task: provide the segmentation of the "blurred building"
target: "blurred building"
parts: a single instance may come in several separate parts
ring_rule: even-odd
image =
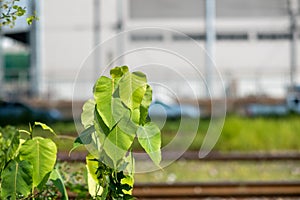
[[[206,32],[205,25],[205,0],[116,0],[104,1],[62,0],[41,1],[39,10],[41,15],[38,25],[39,35],[38,49],[40,76],[37,89],[41,96],[53,99],[72,99],[74,82],[76,80],[75,99],[85,99],[91,96],[92,86],[96,76],[102,72],[106,67],[115,64],[124,64],[144,69],[149,75],[152,82],[163,83],[170,93],[175,92],[179,97],[189,98],[190,90],[176,78],[181,75],[171,73],[172,69],[176,69],[179,74],[187,74],[189,86],[198,98],[205,97],[205,53],[196,48],[193,39],[201,46],[205,47]],[[225,91],[229,95],[235,97],[242,97],[252,95],[264,95],[278,97],[284,97],[286,88],[290,83],[291,49],[292,41],[290,6],[290,0],[216,0],[216,37],[214,62],[223,79]],[[192,73],[179,61],[160,52],[143,51],[142,53],[128,54],[114,61],[120,53],[137,48],[154,46],[170,49],[178,49],[189,54],[203,75],[200,79]],[[138,31],[133,31],[114,39],[108,39],[121,31],[131,30],[143,27],[162,27],[162,31],[148,31],[149,29]],[[220,80],[216,74],[217,70],[212,72],[212,91],[220,92]],[[294,74],[295,82],[300,82],[299,60]],[[298,5],[296,20],[296,26],[299,31],[300,18]],[[295,48],[300,50],[299,33],[298,30]],[[109,40],[94,51],[95,43]],[[146,66],[150,66],[152,62],[153,67],[147,71]],[[176,30],[185,34],[177,33],[168,29]],[[300,51],[295,55],[299,59]],[[157,90],[166,93],[162,88]],[[182,81],[186,81],[185,77]]]

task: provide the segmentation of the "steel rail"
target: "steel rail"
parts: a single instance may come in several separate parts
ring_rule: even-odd
[[[135,184],[133,192],[133,195],[139,199],[186,199],[210,197],[240,197],[238,198],[247,197],[300,197],[300,182],[244,182],[238,183],[229,182],[225,183],[187,183],[165,184]]]
[[[268,153],[256,152],[244,153],[236,152],[228,153],[210,152],[207,156],[203,158],[199,158],[197,151],[187,151],[180,156],[178,152],[163,152],[162,155],[163,159],[170,160],[178,158],[188,160],[211,161],[285,161],[287,160],[300,161],[300,152]],[[58,152],[58,161],[77,162],[85,162],[85,157],[87,154],[87,152],[74,152],[70,154],[70,156],[68,152]],[[150,159],[144,154],[140,154],[136,156],[136,160],[145,160]]]

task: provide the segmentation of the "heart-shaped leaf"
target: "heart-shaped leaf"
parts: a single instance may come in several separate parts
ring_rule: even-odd
[[[81,122],[83,125],[85,129],[86,129],[91,126],[93,125],[94,117],[95,105],[95,101],[91,99],[87,101],[86,101],[83,106],[83,110],[81,116]]]
[[[112,79],[108,78],[109,77],[101,76],[97,81],[94,87],[94,96],[96,104],[96,107],[99,114],[103,120],[107,127],[109,127],[111,129],[115,123],[114,122],[111,109],[112,109],[112,96],[113,90]]]
[[[51,173],[50,178],[53,182],[54,184],[58,189],[62,195],[61,199],[64,200],[68,200],[68,194],[64,184],[64,181],[60,173],[57,169],[54,169]]]
[[[159,164],[161,160],[161,135],[160,130],[154,123],[150,122],[142,126],[140,126],[137,131],[138,140],[141,145],[156,165],[160,165]]]
[[[17,162],[18,161],[12,160],[11,160],[5,168],[2,173],[2,178],[1,176],[2,181],[1,186],[1,195],[2,199],[10,199],[14,200],[17,199],[18,195],[22,195],[26,197],[30,194],[32,187],[32,181],[33,166],[27,161],[26,160]]]
[[[142,100],[140,108],[140,119],[139,124],[145,125],[144,124],[146,123],[148,114],[148,110],[150,105],[152,101],[152,89],[148,84],[146,90],[146,91]]]
[[[121,99],[128,108],[133,111],[134,109],[139,108],[146,90],[147,84],[147,80],[145,74],[138,72],[128,73],[130,72],[124,74],[124,76],[120,79],[119,84],[119,94]]]
[[[27,140],[22,146],[20,149],[20,159],[29,161],[32,164],[33,168],[33,187],[37,187],[43,180],[45,176],[49,174],[53,169],[56,161],[56,158],[57,148],[55,144],[52,140],[39,137],[36,137],[31,140]]]
[[[116,126],[109,134],[106,139],[103,145],[103,148],[104,150],[107,154],[113,161],[114,162],[114,166],[109,166],[116,168],[119,161],[121,159],[125,156],[131,145],[134,139],[134,136],[131,135],[126,133],[119,128],[121,127]]]

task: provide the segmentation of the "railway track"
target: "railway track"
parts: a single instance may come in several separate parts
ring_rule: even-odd
[[[164,184],[165,183],[157,184],[152,183],[150,184],[135,184],[133,194],[139,200],[150,200],[160,199],[164,200],[171,199],[198,199],[205,198],[212,199],[217,198],[218,200],[223,199],[248,199],[254,197],[254,199],[259,199],[263,196],[263,199],[300,199],[300,181],[290,182],[227,182],[205,183],[186,183]],[[198,152],[191,152],[186,152],[179,158],[187,160],[212,161],[221,161],[219,162],[233,161],[286,161],[290,160],[295,161],[300,161],[300,153],[246,153],[233,153],[223,154],[214,152],[209,154],[204,158],[198,158]],[[71,162],[85,162],[86,152],[78,152],[72,153],[70,157],[67,152],[59,152],[57,160]],[[174,152],[166,152],[162,155],[164,159],[172,159],[179,156]],[[149,159],[142,156],[137,158],[139,160]]]
[[[197,151],[188,151],[179,156],[177,152],[163,152],[162,155],[163,159],[170,160],[176,159],[177,157],[187,160],[213,161],[280,161],[278,160],[284,161],[289,160],[300,161],[300,153],[296,152],[271,153],[240,153],[236,152],[230,153],[223,153],[215,152],[209,153],[205,158],[199,158]],[[58,160],[62,161],[73,162],[85,162],[85,156],[88,154],[85,152],[74,152],[69,156],[69,152],[58,152]],[[136,155],[136,159],[141,160],[146,160],[149,158],[144,154]]]
[[[236,198],[265,197],[283,197],[287,198],[288,197],[293,198],[300,197],[300,182],[246,182],[238,183],[229,182],[225,183],[178,183],[170,185],[168,184],[136,184],[133,191],[133,195],[139,199],[191,199],[208,198],[206,197],[215,198]]]

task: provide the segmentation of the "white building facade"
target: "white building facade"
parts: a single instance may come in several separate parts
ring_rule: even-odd
[[[205,52],[205,0],[113,0],[107,1],[99,0],[99,7],[95,7],[97,0],[89,1],[83,0],[41,1],[40,34],[41,81],[40,88],[41,95],[52,99],[83,100],[91,96],[94,79],[115,65],[128,65],[133,70],[142,70],[149,76],[149,80],[158,93],[171,95],[181,98],[204,98],[206,85]],[[284,97],[286,88],[290,83],[291,50],[293,42],[291,32],[291,24],[289,0],[216,0],[216,16],[215,25],[216,31],[215,54],[214,59],[215,67],[211,73],[212,84],[210,89],[213,95],[222,95],[223,91],[229,95],[241,97],[252,95],[264,95],[278,97]],[[299,50],[296,54],[298,61],[294,74],[295,82],[300,83],[300,45],[298,32],[297,39],[294,47]],[[297,27],[299,31],[300,18],[298,6]],[[115,36],[119,31],[126,32],[116,37]],[[102,44],[95,48],[99,40]],[[94,19],[99,16],[100,20]]]

